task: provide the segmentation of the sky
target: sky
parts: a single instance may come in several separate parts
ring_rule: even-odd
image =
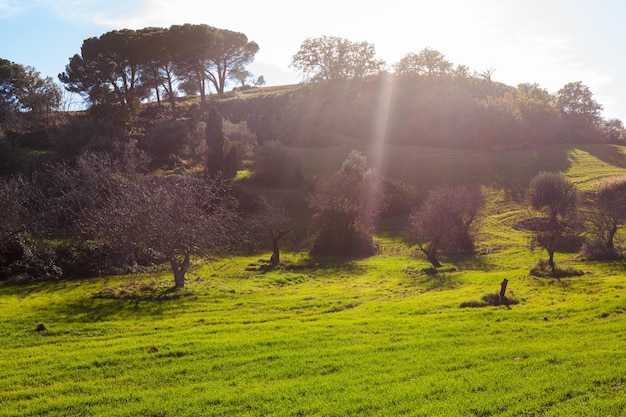
[[[607,119],[616,118],[626,122],[626,28],[622,21],[626,13],[626,0],[399,0],[369,1],[318,0],[314,2],[297,2],[276,0],[223,2],[189,0],[0,0],[0,58],[35,67],[42,75],[57,78],[74,54],[79,53],[84,39],[99,36],[111,30],[169,26],[182,23],[203,24],[241,32],[261,47],[254,61],[248,68],[256,78],[262,75],[269,86],[299,83],[302,78],[289,64],[305,39],[327,35],[340,37],[355,42],[365,41],[374,45],[379,59],[392,66],[408,53],[418,53],[425,48],[436,49],[455,65],[466,65],[473,71],[493,70],[492,79],[512,86],[522,83],[536,83],[554,94],[567,83],[580,81],[590,88],[596,101],[604,106],[603,116]]]

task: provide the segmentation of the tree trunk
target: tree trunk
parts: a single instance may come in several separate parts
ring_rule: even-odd
[[[276,234],[271,228],[270,231],[272,242],[272,255],[270,259],[270,263],[273,267],[276,266],[280,263],[280,257],[279,242],[284,236],[290,232],[290,230],[284,231],[276,230]]]
[[[440,262],[438,260],[436,254],[436,248],[432,247],[433,246],[426,247],[421,244],[418,244],[418,245],[420,249],[426,257],[428,261],[432,264],[433,267],[438,268],[442,266]]]
[[[428,260],[433,266],[433,267],[438,268],[442,266],[441,264],[438,260],[435,254],[430,254],[426,256]]]
[[[549,258],[548,263],[551,269],[551,273],[553,277],[556,275],[556,268],[554,260],[554,251],[552,250],[548,250]]]
[[[508,283],[508,279],[504,278],[501,284],[500,294],[499,292],[500,299],[501,303],[505,298],[505,295]]]
[[[616,234],[617,230],[617,225],[613,225],[615,226],[612,226],[607,237],[607,249],[611,250],[611,252],[614,248],[614,238]]]
[[[173,256],[170,261],[174,276],[175,286],[176,289],[180,289],[184,288],[185,280],[185,275],[189,267],[190,263],[190,257],[189,253],[185,253],[184,258],[180,263],[176,258],[176,256]]]

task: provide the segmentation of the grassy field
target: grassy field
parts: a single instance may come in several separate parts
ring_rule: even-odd
[[[526,236],[510,227],[523,212],[514,191],[535,170],[550,166],[550,159],[582,189],[592,189],[600,178],[624,172],[624,156],[618,147],[554,148],[540,155],[496,153],[458,153],[456,165],[461,172],[485,172],[474,177],[485,185],[488,201],[477,239],[477,256],[444,259],[448,272],[433,276],[422,272],[429,265],[393,233],[380,235],[381,254],[365,260],[312,259],[298,253],[284,254],[286,268],[266,273],[254,271],[265,254],[199,263],[182,291],[171,292],[172,277],[159,272],[128,277],[108,277],[86,280],[0,286],[0,416],[539,416],[618,416],[626,414],[626,263],[585,263],[574,253],[557,253],[556,263],[585,271],[584,276],[558,280],[530,277],[528,271],[544,253],[528,251]],[[509,295],[520,303],[510,306],[463,308],[464,303],[480,301],[484,294],[497,292],[504,277],[509,279]],[[422,150],[385,169],[420,171],[430,165],[435,169],[431,150]],[[454,162],[453,150],[438,157]],[[391,149],[396,159],[407,150]],[[500,176],[490,178],[489,169]]]

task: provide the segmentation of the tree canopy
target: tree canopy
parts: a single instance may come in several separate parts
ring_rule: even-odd
[[[429,48],[425,48],[419,53],[409,53],[402,57],[399,62],[394,65],[394,70],[397,75],[417,74],[418,75],[437,75],[450,73],[452,69],[452,63],[448,61],[442,53],[436,50]]]
[[[117,104],[134,109],[141,100],[147,97],[153,88],[158,95],[160,87],[172,101],[178,84],[186,80],[193,80],[204,101],[209,82],[220,96],[224,94],[225,85],[230,78],[236,79],[237,74],[247,65],[252,62],[259,48],[257,44],[248,40],[245,34],[204,25],[174,25],[168,29],[146,28],[138,30],[125,29],[108,32],[98,37],[89,38],[83,41],[80,54],[74,55],[59,78],[69,91],[81,94],[92,104]]]
[[[323,36],[315,38],[307,38],[301,45],[300,49],[292,58],[292,66],[306,79],[317,81],[327,81],[357,78],[362,78],[368,75],[376,74],[383,71],[385,62],[375,58],[376,53],[374,45],[367,42],[355,42],[335,36]]]

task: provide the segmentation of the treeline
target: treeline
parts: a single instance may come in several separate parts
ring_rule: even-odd
[[[314,255],[369,256],[377,250],[372,234],[380,216],[408,216],[413,230],[407,231],[433,266],[439,266],[438,254],[473,250],[473,228],[483,200],[479,189],[440,187],[423,197],[413,186],[391,178],[380,178],[369,169],[361,150],[382,139],[388,144],[498,150],[577,142],[624,143],[624,129],[620,120],[604,120],[589,88],[580,82],[569,83],[553,94],[533,83],[511,87],[492,81],[492,70],[471,74],[466,66],[450,64],[440,52],[429,49],[407,55],[390,70],[376,57],[373,45],[329,37],[306,40],[291,62],[310,82],[277,92],[245,91],[225,97],[226,79],[238,79],[243,86],[251,75],[244,69],[259,48],[242,34],[203,25],[115,31],[84,41],[80,54],[75,55],[59,78],[69,90],[82,94],[91,107],[60,122],[31,125],[23,121],[61,105],[49,79],[42,80],[34,70],[8,61],[1,61],[0,132],[0,184],[0,277],[34,277],[85,276],[129,271],[155,264],[170,264],[177,289],[183,286],[192,257],[252,250],[271,241],[270,268],[279,264],[281,239],[293,232],[285,208],[253,190],[296,187],[307,195],[296,202],[311,218],[310,240],[300,245]],[[518,226],[535,234],[535,243],[549,251],[552,276],[557,273],[553,261],[554,243],[575,229],[596,235],[585,248],[590,258],[622,257],[621,248],[613,241],[617,228],[626,220],[619,208],[626,206],[621,186],[591,197],[590,207],[602,216],[588,218],[583,228],[570,222],[571,212],[551,216],[563,206],[578,207],[569,185],[550,177],[547,185],[539,184],[548,200],[530,205],[541,215]],[[355,149],[337,170],[317,180],[304,177],[294,146],[348,144]],[[251,171],[247,189],[232,179],[245,170]],[[43,150],[50,161],[38,164],[32,156]],[[182,101],[179,92],[200,95],[200,100]],[[565,199],[554,204],[550,197],[564,189]],[[217,94],[208,97],[210,83]]]
[[[381,119],[385,119],[385,143],[468,149],[515,149],[566,143],[604,143],[623,144],[625,136],[622,122],[618,120],[603,120],[600,115],[601,106],[594,100],[589,88],[579,82],[569,83],[553,95],[536,84],[521,84],[514,88],[476,76],[450,74],[433,75],[410,74],[400,75],[381,74],[359,79],[316,82],[287,92],[221,100],[217,105],[225,116],[234,121],[245,121],[261,142],[274,139],[290,145],[331,145],[341,137],[366,145],[376,134]]]
[[[83,42],[80,54],[74,55],[59,78],[68,90],[83,95],[92,105],[99,106],[116,105],[132,113],[136,112],[141,101],[153,96],[160,105],[162,95],[170,102],[172,116],[176,118],[176,97],[179,90],[189,94],[199,93],[204,105],[209,83],[220,97],[224,94],[227,79],[240,80],[243,84],[251,75],[245,68],[254,58],[259,48],[256,43],[248,40],[245,34],[204,25],[174,25],[169,28],[147,28],[139,30],[122,30],[108,32],[97,38],[89,38]]]

